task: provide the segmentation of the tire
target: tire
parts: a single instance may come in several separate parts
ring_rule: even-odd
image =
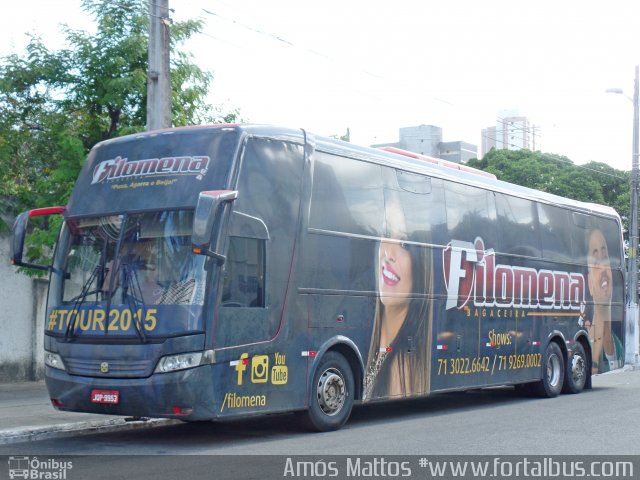
[[[539,397],[552,398],[558,396],[562,390],[564,382],[564,370],[565,362],[563,354],[557,343],[551,341],[547,346],[543,355],[542,368],[542,379],[534,385],[535,392]]]
[[[567,359],[565,370],[565,377],[562,392],[574,394],[580,393],[584,389],[587,382],[587,378],[590,374],[588,364],[588,362],[584,348],[579,342],[576,342],[571,359]]]
[[[309,408],[304,422],[306,427],[316,431],[328,431],[340,429],[349,418],[354,403],[354,379],[351,367],[343,355],[334,351],[329,351],[322,358],[315,371],[310,387]]]

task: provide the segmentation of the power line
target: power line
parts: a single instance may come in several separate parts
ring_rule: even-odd
[[[534,125],[531,127],[526,127],[524,123],[529,124],[529,120],[525,117],[496,117],[496,136],[501,133],[502,139],[488,137],[486,133],[482,133],[483,138],[492,140],[498,144],[508,147],[516,147],[535,150],[536,144],[541,144],[541,135],[535,131],[541,129]],[[507,128],[502,128],[498,129],[498,125],[503,125]],[[514,118],[513,122],[510,118]],[[487,129],[481,130],[485,132]],[[521,133],[519,135],[515,132]]]
[[[305,51],[313,55],[329,61],[339,61],[329,55],[299,45],[282,36],[252,26],[216,12],[203,8],[203,12],[210,16],[215,17],[238,26],[248,31],[271,39],[290,48],[297,48]],[[496,117],[497,122],[510,127],[514,130],[521,132],[521,136],[514,136],[519,140],[524,141],[529,134],[533,139],[533,143],[537,143],[534,138],[542,138],[541,134],[536,131],[540,128],[535,126],[530,127],[520,124],[509,124],[508,117]],[[557,161],[568,163],[575,167],[584,169],[591,172],[609,176],[618,179],[625,180],[624,177],[578,165],[569,160],[564,160],[558,157]],[[238,48],[247,48],[244,46],[238,45],[225,39],[211,34],[204,30],[197,33],[202,35]],[[361,73],[381,79],[385,78],[366,70],[355,68]],[[216,0],[222,4],[236,9],[237,5],[231,5],[221,0]],[[498,139],[484,135],[485,138],[498,142]],[[434,99],[448,104],[452,103],[436,98]],[[510,147],[517,147],[518,145],[507,142]],[[352,70],[354,65],[349,65]]]
[[[199,34],[229,45],[230,45],[236,48],[243,48],[242,45],[237,44],[213,35],[207,33],[203,31],[202,30]]]
[[[144,9],[145,13],[150,17],[158,18],[163,19],[168,19],[169,23],[173,23],[173,20],[169,16],[170,14],[175,13],[175,9],[171,8],[166,8],[167,12],[168,12],[166,16],[161,16],[155,15],[149,12],[149,6],[151,5],[156,7],[163,8],[164,5],[153,2],[146,2],[143,4],[141,3],[140,9]],[[111,1],[110,4],[120,8],[121,9],[130,12],[135,13],[139,10],[134,6],[126,5],[120,2]]]
[[[497,124],[505,125],[507,129],[501,129],[500,132],[505,136],[511,136],[512,139],[516,138],[518,140],[522,141],[523,144],[528,142],[530,136],[531,143],[532,142],[534,146],[537,138],[541,139],[540,134],[536,133],[536,126],[530,127],[524,127],[521,122],[514,122],[508,119],[509,117],[504,118],[496,117]],[[514,135],[513,131],[522,132],[522,136]],[[529,124],[527,117],[519,117],[525,119]],[[496,128],[496,133],[498,133],[497,126]],[[504,143],[504,139],[500,142]]]
[[[500,139],[492,137],[486,134],[482,134],[482,138],[484,138],[495,141],[497,147],[498,143],[500,145],[504,145],[506,149],[506,147],[511,147],[518,148],[529,149],[525,144],[527,139],[526,137],[522,137],[515,135],[507,135],[510,139],[505,140],[504,136]],[[516,141],[518,143],[512,143]]]
[[[288,41],[277,35],[271,33],[256,29],[233,19],[228,18],[219,14],[208,10],[203,8],[202,10],[206,13],[210,15],[218,17],[233,23],[255,33],[269,37],[285,44],[289,46],[294,46],[294,44]]]
[[[162,8],[164,5],[153,2],[149,2],[149,4],[153,5],[153,6]],[[166,10],[171,13],[175,13],[175,9],[171,8],[167,6]]]
[[[252,32],[269,38],[276,41],[284,44],[289,47],[299,49],[307,52],[310,54],[324,59],[324,60],[337,62],[340,61],[326,54],[297,44],[279,35],[266,31],[258,29],[229,17],[220,14],[203,8],[202,11],[211,16],[214,16]],[[375,73],[362,69],[356,69],[359,72],[375,78],[381,79],[384,78]],[[350,63],[349,67],[353,69],[353,67]]]
[[[524,127],[522,121],[514,122],[508,118],[521,118],[526,120],[527,124],[530,123],[526,117],[508,117],[502,118],[497,116],[496,118],[497,123],[504,125],[508,127],[512,127],[514,130],[518,130],[536,136],[535,129],[535,125],[531,127]]]

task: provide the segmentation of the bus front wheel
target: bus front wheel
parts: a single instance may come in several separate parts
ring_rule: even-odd
[[[327,431],[340,429],[346,422],[352,410],[354,398],[354,380],[350,365],[342,354],[334,351],[329,351],[322,358],[316,370],[311,384],[309,408],[307,412],[307,426],[318,431]]]
[[[542,378],[535,386],[536,393],[540,396],[549,398],[556,397],[562,391],[564,379],[564,368],[565,364],[564,357],[560,348],[557,343],[551,341],[547,346],[544,353],[542,364]]]

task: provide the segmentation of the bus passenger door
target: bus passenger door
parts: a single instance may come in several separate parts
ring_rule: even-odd
[[[249,138],[245,143],[237,183],[238,198],[234,202],[226,242],[226,259],[222,269],[218,295],[219,300],[214,343],[216,348],[250,344],[272,340],[279,333],[289,278],[297,230],[303,160],[302,146],[282,141],[262,138]]]
[[[294,389],[305,376],[304,361],[296,362],[302,368],[295,368],[294,361],[300,359],[299,346],[290,340],[291,328],[285,314],[291,272],[295,254],[302,173],[304,164],[302,145],[271,139],[249,137],[244,145],[236,188],[238,195],[234,202],[225,239],[225,259],[220,271],[213,331],[213,345],[220,365],[215,382],[220,385],[220,408],[223,413],[250,413],[264,411],[283,411],[304,403],[304,389]],[[229,407],[230,397],[249,402],[245,407]],[[293,354],[298,347],[298,356]]]

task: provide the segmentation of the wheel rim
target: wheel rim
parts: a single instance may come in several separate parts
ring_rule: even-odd
[[[322,411],[327,415],[332,416],[337,414],[342,408],[345,402],[346,396],[346,388],[344,378],[339,370],[331,368],[323,372],[319,379],[317,386],[317,395],[318,403]]]
[[[572,378],[575,385],[581,385],[585,381],[586,377],[586,364],[585,360],[582,355],[574,354],[572,361]]]
[[[548,382],[550,386],[554,387],[558,386],[560,379],[560,371],[561,365],[559,355],[553,354],[549,356],[547,364],[547,376]]]

